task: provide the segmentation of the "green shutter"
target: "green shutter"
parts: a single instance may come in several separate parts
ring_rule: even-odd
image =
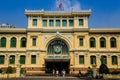
[[[0,64],[4,64],[5,58],[4,56],[0,56]]]
[[[36,55],[32,55],[31,58],[31,64],[36,64]]]
[[[14,64],[15,62],[15,56],[10,56],[9,60],[10,62],[10,64]]]
[[[69,20],[69,24],[70,28],[72,26],[74,26],[74,24],[73,20]]]
[[[1,41],[1,47],[6,47],[6,38],[2,38]]]
[[[115,65],[117,64],[117,56],[112,56],[112,64]]]
[[[36,38],[33,38],[32,43],[33,46],[36,46]]]
[[[25,64],[25,56],[20,56],[20,64]]]
[[[91,56],[90,58],[91,60],[91,64],[95,64],[94,63],[96,64],[96,57],[95,56]]]
[[[84,64],[84,56],[79,56],[79,64]]]
[[[102,56],[102,60],[101,58],[102,62],[102,64],[107,64],[107,61],[106,56]]]
[[[21,41],[21,47],[26,47],[26,38],[22,38]]]
[[[115,38],[111,38],[110,42],[111,40],[111,47],[114,47],[115,49],[116,45],[116,39]]]
[[[82,46],[83,46],[83,38],[80,38],[79,41],[79,45]]]
[[[47,27],[47,20],[43,20],[43,27]]]
[[[60,27],[60,20],[56,20],[56,26],[59,27]]]
[[[11,41],[11,47],[16,47],[16,38],[12,38]]]

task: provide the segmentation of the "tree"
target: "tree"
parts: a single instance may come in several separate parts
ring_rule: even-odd
[[[6,71],[6,73],[13,73],[13,70],[11,66],[9,66]]]
[[[108,74],[109,73],[109,69],[108,68],[105,64],[101,64],[99,69],[99,73],[102,74]]]

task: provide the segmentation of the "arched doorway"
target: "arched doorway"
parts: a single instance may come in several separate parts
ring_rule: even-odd
[[[60,74],[62,70],[65,70],[67,74],[68,72],[69,74],[70,60],[69,51],[69,47],[68,46],[64,40],[59,40],[61,39],[57,40],[54,40],[49,43],[47,49],[47,58],[45,59],[46,73],[52,73],[53,70],[59,70]]]

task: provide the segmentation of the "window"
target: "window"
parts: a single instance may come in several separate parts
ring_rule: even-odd
[[[105,38],[100,38],[100,46],[101,48],[105,48],[106,46],[106,42]]]
[[[10,62],[8,63],[12,64],[15,64],[15,56],[10,56],[9,60]]]
[[[49,26],[54,26],[54,21],[53,20],[49,20]]]
[[[43,27],[47,27],[47,20],[43,20]]]
[[[73,20],[69,20],[69,24],[70,28],[72,26],[74,26],[74,24]]]
[[[32,46],[36,46],[36,38],[32,38]]]
[[[6,38],[4,37],[2,38],[1,39],[1,47],[6,47]]]
[[[60,20],[56,20],[56,26],[59,27],[60,27]]]
[[[22,55],[21,57],[20,55],[20,64],[25,64],[25,61],[26,57]]]
[[[101,56],[101,63],[103,64],[107,64],[107,60],[106,56]]]
[[[32,55],[31,58],[31,64],[36,64],[36,55]]]
[[[79,26],[83,26],[83,19],[79,19]]]
[[[110,41],[111,48],[115,48],[116,46],[116,39],[115,38],[111,38]]]
[[[96,65],[96,56],[90,56],[90,60],[91,62],[89,63],[94,64],[95,63]]]
[[[33,26],[37,26],[37,19],[33,19]]]
[[[67,20],[62,20],[62,26],[65,27],[67,26]]]
[[[95,38],[90,38],[90,47],[93,47],[91,48],[96,47],[96,43]]]
[[[79,57],[79,64],[84,64],[84,56],[82,55],[80,56]]]
[[[112,65],[117,65],[117,56],[112,56]]]
[[[83,46],[83,38],[80,38],[79,41],[79,45],[82,46]]]
[[[4,64],[5,58],[5,57],[1,55],[0,58],[0,64]]]
[[[26,41],[27,43],[26,38],[22,38],[21,41],[21,47],[26,47]]]
[[[16,38],[12,38],[11,41],[11,47],[16,47]]]

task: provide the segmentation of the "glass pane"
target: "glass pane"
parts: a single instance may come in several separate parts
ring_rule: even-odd
[[[15,62],[15,56],[10,56],[9,60],[10,62],[10,64],[14,64]]]
[[[84,64],[84,56],[79,56],[79,64]]]
[[[34,55],[32,55],[31,60],[31,64],[36,64],[36,56]]]
[[[1,47],[6,47],[6,38],[2,38],[1,41]]]
[[[116,46],[116,39],[115,38],[111,38],[110,42],[111,41],[110,45],[111,43],[111,47],[115,48]]]
[[[20,56],[20,64],[25,64],[25,56]]]
[[[67,20],[62,20],[62,25],[63,27],[67,26]]]
[[[47,20],[43,20],[43,27],[47,27]]]
[[[96,39],[92,38],[90,40],[90,47],[95,47],[95,40]]]
[[[16,47],[16,38],[12,38],[11,41],[11,47]]]
[[[54,26],[54,21],[53,20],[49,20],[49,26]]]
[[[74,26],[74,24],[73,20],[69,20],[69,26]]]
[[[95,64],[94,63],[96,64],[96,57],[94,56],[89,57],[91,58],[91,64]]]
[[[4,61],[5,56],[4,58],[4,56],[0,56],[0,64],[4,64],[5,59]]]
[[[37,26],[37,19],[33,19],[33,26]]]
[[[79,19],[79,26],[83,26],[83,19]]]
[[[100,41],[100,47],[106,47],[106,40],[103,38],[101,38]]]
[[[79,45],[82,46],[83,46],[83,38],[80,38],[79,41]]]
[[[21,47],[26,47],[26,38],[22,38],[21,41]]]
[[[115,65],[117,64],[117,56],[112,56],[112,64]]]
[[[60,27],[60,20],[56,20],[56,26],[59,27]]]
[[[32,45],[35,46],[36,46],[36,38],[33,38],[33,40]]]

